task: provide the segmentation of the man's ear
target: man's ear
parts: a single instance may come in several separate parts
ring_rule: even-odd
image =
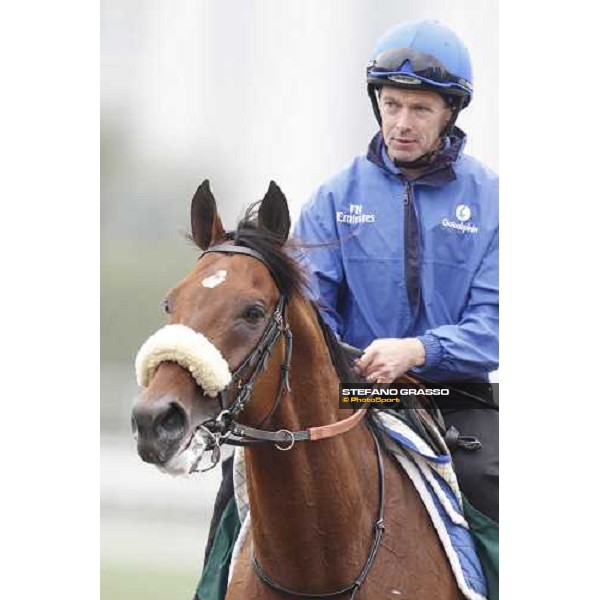
[[[215,199],[211,191],[208,179],[205,179],[198,188],[192,200],[191,207],[191,227],[193,240],[200,249],[204,250],[218,241],[224,239],[225,233],[217,209]]]
[[[271,181],[267,192],[261,203],[258,213],[258,224],[276,235],[281,239],[282,244],[286,242],[289,232],[291,223],[287,201],[285,196],[277,184],[273,181]]]

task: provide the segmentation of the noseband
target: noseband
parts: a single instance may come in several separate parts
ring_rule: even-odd
[[[269,443],[274,444],[278,450],[289,451],[297,441],[312,441],[336,436],[353,428],[364,418],[367,409],[359,409],[348,418],[332,424],[293,432],[288,430],[270,431],[260,428],[274,413],[286,393],[290,391],[289,377],[291,365],[293,335],[287,321],[287,297],[268,263],[260,253],[248,247],[233,245],[217,245],[204,251],[200,258],[208,253],[226,253],[250,256],[262,262],[269,270],[279,289],[280,296],[274,311],[256,347],[233,373],[231,383],[219,396],[222,412],[215,418],[200,425],[199,430],[209,437],[209,444],[203,444],[206,450],[212,450],[211,469],[220,460],[220,445],[225,444],[246,446]],[[377,517],[374,523],[374,537],[361,573],[352,583],[336,591],[316,594],[293,591],[279,584],[269,576],[253,554],[252,565],[255,572],[264,584],[280,593],[301,598],[333,598],[350,593],[351,600],[355,597],[372,567],[384,534],[384,474],[382,451],[377,437],[370,429],[376,449],[379,481],[378,487],[379,501]],[[260,372],[265,370],[274,346],[283,334],[285,341],[284,361],[280,367],[280,379],[275,400],[267,415],[256,428],[240,424],[236,420],[252,397],[253,386]],[[229,406],[225,407],[223,396],[235,395]],[[247,369],[252,369],[244,384],[243,377]],[[202,460],[203,450],[195,466]]]

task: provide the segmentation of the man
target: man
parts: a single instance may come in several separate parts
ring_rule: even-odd
[[[498,291],[497,276],[498,240],[497,177],[474,159],[461,155],[466,136],[454,126],[458,114],[471,100],[472,92],[470,59],[466,48],[453,32],[437,23],[430,21],[400,25],[380,38],[367,69],[368,92],[381,130],[370,143],[369,151],[319,189],[303,209],[295,234],[306,245],[313,278],[313,292],[326,322],[341,339],[366,351],[356,366],[371,382],[389,382],[410,370],[428,379],[452,382],[453,387],[480,385],[478,392],[493,404],[487,374],[497,368]],[[498,416],[496,410],[445,410],[446,423],[455,425],[463,435],[476,436],[483,446],[474,453],[460,446],[453,455],[462,489],[477,509],[497,522],[498,518]],[[217,498],[206,551],[204,572],[195,598],[222,597],[226,584],[226,569],[239,524],[234,522],[232,467],[230,459],[223,464],[223,482]]]
[[[434,21],[402,23],[385,34],[377,43],[367,69],[367,88],[380,129],[366,152],[321,187],[302,210],[295,236],[305,243],[313,277],[313,292],[326,322],[343,341],[366,350],[356,366],[369,382],[390,383],[409,370],[428,380],[452,382],[452,388],[463,390],[452,410],[441,405],[448,426],[453,425],[464,436],[473,436],[481,443],[461,443],[452,454],[463,493],[480,512],[498,523],[498,415],[496,407],[484,410],[465,405],[465,398],[479,397],[494,406],[488,374],[498,366],[498,177],[475,159],[462,153],[466,135],[454,125],[460,111],[470,103],[473,89],[470,56],[465,46],[451,30]]]

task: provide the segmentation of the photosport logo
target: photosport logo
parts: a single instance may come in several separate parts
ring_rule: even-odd
[[[402,383],[398,382],[394,384],[373,384],[363,383],[359,384],[339,383],[339,402],[340,408],[350,408],[354,405],[386,407],[394,406],[402,407],[404,399],[408,396],[418,397],[427,396],[448,396],[451,392],[446,386],[416,385],[412,383]]]
[[[471,217],[471,210],[469,206],[465,204],[461,204],[456,207],[455,214],[457,221],[451,220],[447,218],[444,218],[441,223],[443,227],[457,230],[464,234],[465,233],[475,234],[479,232],[479,228],[471,223],[467,223]]]
[[[499,399],[499,383],[484,384],[480,382],[466,381],[440,382],[424,381],[414,382],[410,381],[404,382],[397,381],[388,384],[340,382],[339,387],[339,407],[343,409],[367,408],[388,409],[396,410],[405,408],[416,407],[428,410],[435,410],[439,407],[458,409],[478,409],[485,408],[497,410]]]

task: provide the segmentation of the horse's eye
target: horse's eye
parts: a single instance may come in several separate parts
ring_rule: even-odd
[[[263,306],[257,305],[252,305],[245,310],[243,317],[248,323],[254,324],[258,322],[266,316],[266,312]]]
[[[170,314],[170,310],[168,298],[165,298],[162,302],[162,307],[164,311],[168,314]]]

